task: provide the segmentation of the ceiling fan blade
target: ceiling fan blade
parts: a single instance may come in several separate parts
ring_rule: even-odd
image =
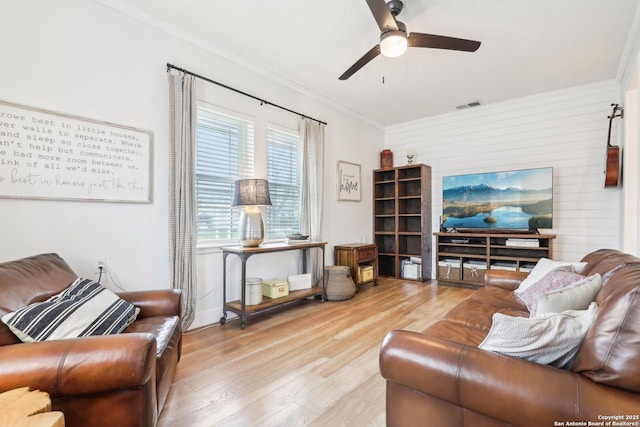
[[[430,34],[416,33],[411,33],[408,37],[408,46],[413,47],[433,48],[463,51],[474,52],[480,47],[481,42],[477,41]]]
[[[377,56],[380,54],[380,46],[376,45],[364,55],[361,58],[339,77],[339,80],[345,80],[352,76],[356,72]]]
[[[381,31],[398,30],[398,26],[394,17],[391,13],[385,1],[386,0],[367,0],[367,3]]]

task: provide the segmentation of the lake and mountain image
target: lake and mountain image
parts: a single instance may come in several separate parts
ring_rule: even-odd
[[[539,168],[515,171],[477,174],[443,177],[443,228],[484,228],[507,229],[552,228],[552,168]]]

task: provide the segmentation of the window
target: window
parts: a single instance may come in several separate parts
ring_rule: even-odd
[[[199,243],[209,240],[228,240],[237,238],[240,209],[231,206],[233,194],[233,184],[236,179],[253,178],[254,138],[254,126],[252,121],[224,113],[205,104],[198,104],[196,140],[197,144],[196,177],[197,231]]]
[[[267,217],[266,221],[267,237],[272,239],[284,237],[291,233],[300,231],[301,164],[301,141],[299,135],[294,132],[268,127],[267,132],[267,178],[269,182],[270,195],[272,206],[267,209]]]

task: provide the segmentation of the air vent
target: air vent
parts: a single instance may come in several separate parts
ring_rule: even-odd
[[[456,110],[460,110],[473,107],[477,107],[482,105],[480,101],[474,101],[467,104],[464,104],[456,106]]]

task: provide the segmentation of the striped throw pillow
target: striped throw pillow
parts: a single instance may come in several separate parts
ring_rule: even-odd
[[[2,320],[21,341],[25,342],[44,341],[87,336],[116,334],[121,332],[134,321],[137,314],[135,307],[99,284],[88,279],[78,278],[67,289],[43,302],[35,303],[3,316]]]

